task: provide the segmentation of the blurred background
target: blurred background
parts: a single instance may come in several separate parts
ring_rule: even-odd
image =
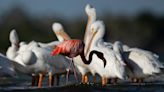
[[[149,50],[156,53],[160,55],[161,61],[164,61],[164,0],[68,0],[70,1],[64,0],[0,0],[0,52],[5,54],[6,50],[10,46],[9,39],[9,33],[13,28],[17,31],[21,41],[25,41],[28,42],[32,40],[43,42],[48,42],[52,41],[57,40],[53,32],[51,27],[53,22],[61,22],[64,27],[66,31],[72,38],[83,39],[84,32],[86,25],[87,21],[87,17],[85,13],[85,8],[86,4],[90,4],[97,9],[97,15],[98,19],[100,19],[104,21],[106,28],[105,41],[113,42],[119,40],[128,45],[132,47],[139,47],[143,49]]]

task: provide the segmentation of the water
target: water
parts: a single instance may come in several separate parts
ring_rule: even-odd
[[[46,87],[41,88],[33,87],[9,87],[5,89],[1,90],[1,92],[3,91],[12,92],[10,91],[14,92],[12,91],[19,92],[17,91],[21,92],[19,91],[26,92],[47,92],[45,91],[50,92],[58,91],[67,92],[89,92],[87,91],[92,92],[103,92],[101,91],[106,92],[163,92],[164,90],[164,84],[162,83],[148,83],[146,84],[139,85],[135,84],[124,84],[112,85],[108,84],[107,86],[103,87],[99,85],[90,85],[92,84],[88,85],[76,84],[77,85],[73,84],[71,86],[71,84],[66,86],[62,86]]]
[[[31,79],[29,76],[25,76],[23,75],[18,78],[10,78],[0,79],[0,92],[12,92],[10,91],[19,92],[52,92],[56,91],[69,92],[89,92],[109,92],[164,92],[164,74],[162,75],[150,77],[145,80],[145,83],[140,84],[140,85],[133,83],[129,82],[129,80],[123,81],[119,80],[118,83],[119,84],[113,85],[109,84],[106,86],[101,86],[100,79],[99,77],[97,83],[98,84],[89,83],[91,84],[81,84],[78,82],[76,82],[72,74],[70,77],[69,83],[66,84],[65,81],[65,76],[61,76],[59,85],[56,85],[52,87],[48,87],[47,84],[47,79],[44,80],[43,87],[41,88],[35,87],[31,87],[30,85]],[[90,80],[92,80],[92,77],[90,77]]]

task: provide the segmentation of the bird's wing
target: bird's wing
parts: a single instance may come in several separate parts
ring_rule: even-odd
[[[135,48],[131,49],[131,51],[135,51],[135,52],[139,53],[139,54],[144,56],[152,62],[152,64],[156,64],[155,65],[161,68],[164,68],[164,67],[159,60],[159,56],[156,54],[152,52],[138,48]]]

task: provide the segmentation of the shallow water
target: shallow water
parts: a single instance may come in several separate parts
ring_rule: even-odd
[[[46,87],[39,88],[35,87],[17,87],[13,86],[13,87],[0,88],[0,92],[6,91],[7,92],[15,91],[16,92],[20,91],[25,92],[46,92],[44,91],[51,92],[57,91],[68,92],[76,92],[74,91],[83,92],[103,92],[101,91],[106,92],[112,92],[110,91],[115,92],[163,92],[164,90],[164,84],[162,83],[148,83],[140,85],[136,84],[124,84],[112,85],[108,84],[107,86],[103,87],[99,85],[95,85],[89,84],[91,85],[74,84],[70,84],[66,86],[62,86]]]
[[[91,83],[89,84],[83,85],[85,84],[81,84],[78,82],[76,82],[72,74],[70,77],[70,79],[68,83],[66,85],[65,80],[65,76],[61,76],[59,85],[56,85],[56,84],[52,87],[47,87],[47,79],[44,80],[43,87],[41,88],[36,87],[32,87],[30,86],[31,78],[28,76],[24,76],[24,75],[17,78],[11,78],[1,79],[0,84],[0,92],[9,92],[13,91],[18,92],[46,92],[44,91],[51,92],[57,91],[68,92],[89,92],[110,92],[164,92],[164,75],[155,76],[147,78],[145,81],[145,83],[138,85],[139,84],[130,83],[129,80],[123,81],[119,80],[118,83],[119,84],[113,85],[109,84],[106,86],[102,87],[99,80],[97,82],[99,83],[95,84]],[[92,80],[92,77],[90,77],[90,80]]]

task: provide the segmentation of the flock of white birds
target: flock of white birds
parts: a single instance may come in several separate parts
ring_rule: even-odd
[[[77,81],[78,76],[76,73],[77,70],[81,75],[81,83],[88,83],[88,78],[87,74],[90,73],[93,77],[93,82],[96,83],[96,73],[100,76],[102,80],[102,85],[106,85],[108,83],[108,79],[118,79],[125,80],[128,78],[132,80],[132,82],[139,82],[139,83],[143,82],[143,79],[154,75],[162,73],[162,69],[164,68],[163,64],[159,60],[159,56],[149,51],[144,50],[139,48],[131,48],[124,44],[119,41],[115,41],[114,43],[106,42],[103,39],[105,32],[105,26],[102,20],[96,20],[96,9],[92,7],[88,4],[85,8],[86,15],[88,16],[88,19],[84,37],[85,49],[85,57],[89,59],[89,53],[94,50],[101,52],[106,60],[106,66],[104,67],[102,60],[95,55],[93,55],[93,59],[89,65],[84,64],[80,56],[74,57],[72,62],[68,57],[61,55],[53,56],[50,54],[57,44],[66,40],[70,40],[71,38],[64,30],[63,26],[59,23],[53,23],[52,26],[53,31],[56,35],[59,41],[53,41],[48,43],[44,43],[33,41],[27,43],[19,40],[18,34],[14,28],[10,33],[9,38],[11,45],[7,50],[6,55],[0,54],[0,77],[9,76],[13,77],[17,76],[17,70],[23,74],[32,76],[32,86],[42,87],[42,82],[44,77],[48,76],[48,85],[53,87],[54,81],[54,75],[59,74],[65,74],[68,82],[69,72],[73,72]],[[70,66],[75,65],[75,68]]]

